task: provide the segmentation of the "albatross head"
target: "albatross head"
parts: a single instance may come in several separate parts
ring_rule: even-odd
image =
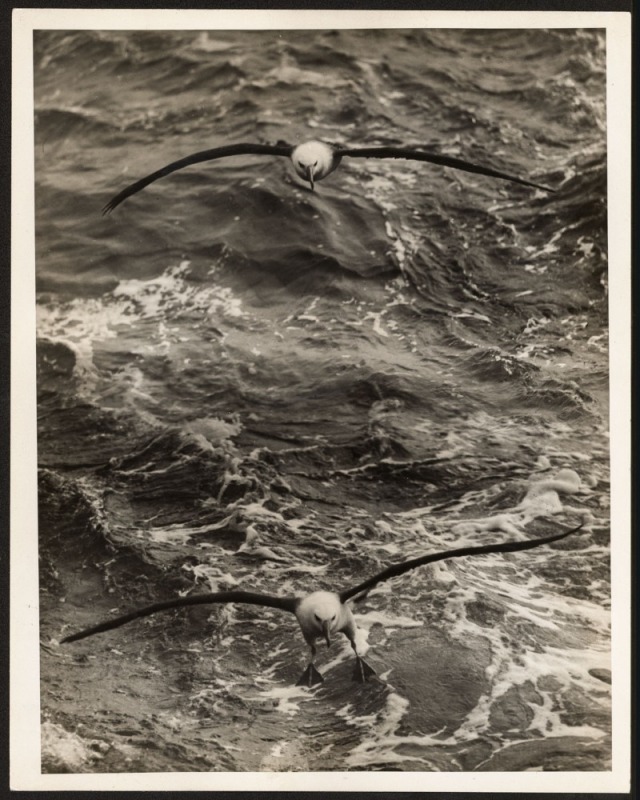
[[[344,611],[338,595],[331,592],[318,591],[311,594],[301,600],[295,612],[305,638],[310,642],[318,638],[324,638],[329,647],[331,643],[331,635],[341,630],[344,623]]]
[[[314,189],[314,182],[326,177],[337,165],[334,152],[330,146],[318,141],[310,141],[297,146],[291,153],[291,160],[298,176],[309,182],[312,190]]]

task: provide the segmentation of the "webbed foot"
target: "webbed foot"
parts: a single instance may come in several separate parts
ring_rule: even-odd
[[[356,656],[356,663],[352,677],[352,681],[363,683],[372,678],[376,678],[377,677],[376,673],[370,665],[360,657]]]
[[[323,677],[315,667],[313,663],[310,663],[295,685],[300,686],[305,686],[310,688],[324,681]]]

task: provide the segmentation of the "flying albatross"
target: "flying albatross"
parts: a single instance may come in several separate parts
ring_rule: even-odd
[[[389,146],[350,148],[330,145],[319,141],[311,141],[295,146],[280,142],[275,145],[252,143],[238,143],[201,151],[173,162],[126,187],[104,206],[102,214],[108,214],[126,199],[162,177],[196,163],[237,155],[260,155],[289,157],[298,176],[309,183],[312,191],[316,181],[320,181],[336,169],[344,156],[359,158],[391,158],[430,162],[439,165],[509,181],[550,192],[555,190],[537,183],[516,177],[494,169],[477,165],[454,157],[431,153],[419,148]]]
[[[576,527],[544,538],[465,547],[422,556],[392,565],[370,578],[340,592],[316,591],[303,597],[283,597],[238,590],[193,595],[160,602],[103,622],[95,626],[65,637],[60,643],[76,641],[120,626],[139,618],[169,609],[192,605],[222,603],[238,603],[276,608],[295,614],[305,639],[311,650],[310,663],[296,684],[311,687],[323,681],[323,677],[313,663],[317,652],[315,644],[318,639],[324,639],[329,648],[332,634],[342,633],[347,637],[355,654],[356,663],[353,675],[353,681],[364,682],[377,675],[358,653],[356,645],[356,623],[348,601],[359,602],[377,584],[403,574],[418,567],[444,559],[473,555],[516,552],[530,549],[562,539],[581,529],[584,523]]]

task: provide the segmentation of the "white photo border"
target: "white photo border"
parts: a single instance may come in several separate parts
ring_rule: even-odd
[[[631,519],[631,16],[628,12],[518,11],[427,11],[293,10],[147,10],[23,8],[13,10],[11,239],[12,287],[11,417],[10,710],[10,788],[25,791],[57,790],[142,791],[159,790],[260,791],[495,792],[594,793],[630,792],[631,742],[631,587],[630,583]],[[452,773],[317,772],[313,773],[191,773],[41,774],[40,756],[40,723],[35,330],[35,294],[33,30],[109,29],[114,30],[235,30],[362,28],[592,28],[607,29],[607,93],[611,443],[612,617],[613,766],[611,772]]]

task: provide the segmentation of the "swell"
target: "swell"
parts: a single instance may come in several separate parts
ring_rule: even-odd
[[[74,771],[345,769],[430,770],[602,768],[607,759],[608,445],[606,434],[606,223],[602,38],[597,32],[417,30],[413,31],[121,32],[43,32],[36,35],[40,520],[42,583],[44,740],[88,742],[84,760],[61,765]],[[387,684],[352,688],[349,644],[318,654],[327,682],[314,694],[293,688],[306,654],[294,622],[231,607],[157,619],[71,652],[55,647],[60,637],[115,613],[177,595],[242,587],[285,594],[347,586],[402,558],[450,547],[540,535],[585,519],[580,540],[515,558],[449,563],[380,587],[357,609],[363,648]],[[417,143],[548,182],[560,190],[552,195],[425,165],[348,159],[312,194],[299,184],[285,159],[238,158],[199,166],[156,183],[105,219],[98,210],[121,186],[182,155],[229,141],[299,141],[310,137],[352,144]],[[45,751],[45,769],[60,769],[51,749]]]

